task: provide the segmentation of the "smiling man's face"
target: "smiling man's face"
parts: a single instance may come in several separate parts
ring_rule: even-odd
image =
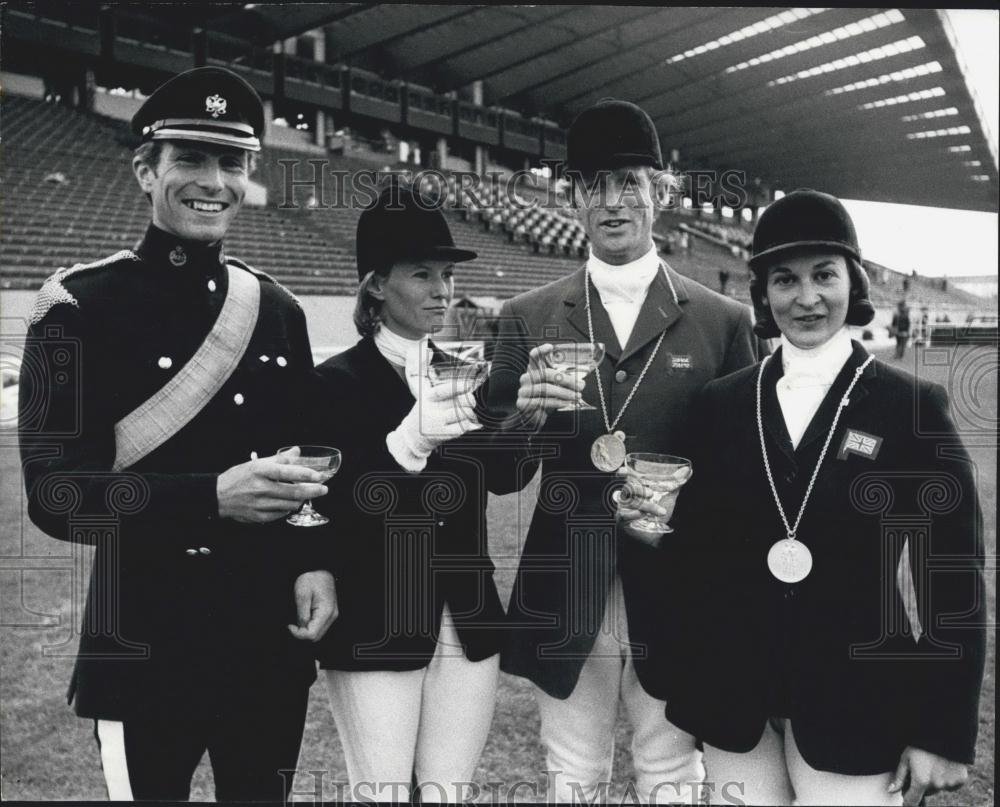
[[[165,231],[184,239],[209,243],[223,238],[241,206],[247,191],[249,170],[249,156],[245,150],[191,141],[164,141],[158,163],[154,166],[137,158],[132,165],[142,191],[150,195],[153,209],[153,224]]]
[[[653,170],[647,166],[623,167],[594,177],[584,177],[586,187],[575,184],[574,196],[584,228],[589,238],[594,256],[609,264],[619,265],[631,262],[645,255],[653,245],[652,234],[653,225],[658,209],[654,202]]]

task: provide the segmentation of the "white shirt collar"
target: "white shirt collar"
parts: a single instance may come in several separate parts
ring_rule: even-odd
[[[847,327],[843,327],[821,345],[808,349],[797,348],[782,334],[780,338],[782,349],[782,361],[785,385],[814,384],[831,385],[853,352],[853,347]]]
[[[645,294],[662,265],[655,244],[650,247],[649,251],[634,261],[619,265],[608,264],[599,258],[591,251],[587,263],[588,272],[604,304],[619,302],[640,303],[644,300]]]
[[[397,334],[383,324],[379,326],[374,336],[375,344],[379,351],[388,361],[402,367],[406,365],[407,356],[412,352],[419,351],[421,344],[427,339],[411,339]]]
[[[431,351],[429,337],[418,339],[411,339],[395,333],[383,324],[379,327],[374,336],[375,345],[383,357],[392,364],[403,369],[406,384],[416,398],[420,387],[420,378],[430,364]]]

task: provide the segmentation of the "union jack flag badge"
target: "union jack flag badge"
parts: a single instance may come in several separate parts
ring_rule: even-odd
[[[872,460],[877,458],[884,438],[868,434],[859,430],[849,428],[846,432],[837,456],[841,460],[846,459],[848,454],[854,454]]]

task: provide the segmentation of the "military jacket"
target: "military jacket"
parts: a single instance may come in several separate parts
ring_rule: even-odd
[[[221,245],[188,244],[151,225],[138,245],[101,261],[60,270],[43,285],[31,317],[21,370],[19,428],[29,516],[38,527],[59,540],[94,546],[92,573],[70,696],[81,716],[119,720],[150,710],[203,709],[221,688],[253,687],[265,677],[309,682],[315,674],[307,649],[289,635],[286,625],[295,622],[293,583],[299,573],[317,567],[316,538],[284,524],[247,525],[219,518],[215,484],[221,471],[290,444],[310,441],[313,365],[304,314],[294,297],[270,278],[225,255]],[[190,359],[213,326],[228,290],[227,262],[257,277],[261,292],[259,316],[245,355],[224,385],[190,423],[130,468],[112,473],[115,454],[114,424],[161,388]]]

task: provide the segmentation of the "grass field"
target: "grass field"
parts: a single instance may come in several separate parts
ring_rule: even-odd
[[[90,722],[75,718],[63,697],[72,667],[75,640],[58,649],[60,643],[72,639],[68,622],[72,575],[68,546],[43,536],[26,519],[15,437],[0,431],[0,720],[1,797],[6,800],[103,800],[106,796]],[[994,560],[988,578],[990,615],[995,624],[996,486],[997,452],[989,434],[995,434],[997,419],[997,353],[979,348],[950,353],[947,363],[925,362],[922,354],[912,354],[903,362],[911,371],[948,385],[960,427],[962,416],[980,432],[966,441],[978,467],[988,551]],[[493,726],[476,776],[486,793],[490,782],[544,782],[544,755],[538,740],[538,718],[531,689],[524,681],[503,675]],[[930,805],[994,804],[995,638],[991,627],[986,679],[981,703],[978,760],[966,789],[958,793],[933,796]],[[322,687],[313,688],[299,770],[323,770],[328,782],[346,782],[342,753]],[[515,558],[533,507],[533,490],[523,494],[493,499],[490,505],[491,546],[496,558]],[[627,747],[631,731],[620,720],[611,798],[620,797],[632,772]],[[194,800],[211,800],[211,775],[203,761],[192,790]],[[503,596],[508,596],[513,579],[512,561],[499,562],[498,582]],[[312,778],[300,774],[296,782],[297,791],[312,792]],[[43,655],[42,647],[57,648],[62,655]]]

